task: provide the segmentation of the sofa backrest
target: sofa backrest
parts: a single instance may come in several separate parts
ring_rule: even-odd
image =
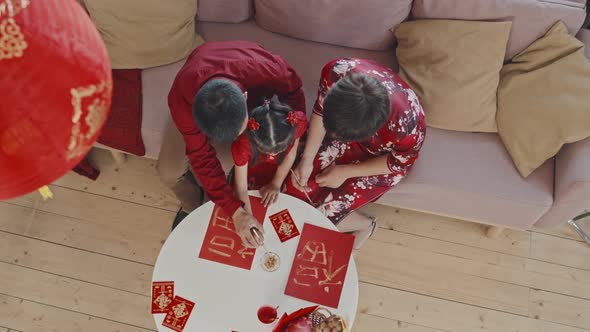
[[[256,14],[256,21],[259,26],[268,30],[297,38],[350,47],[372,50],[387,50],[392,48],[394,44],[394,37],[391,29],[408,18],[411,8],[412,0],[272,0],[255,0]]]
[[[414,0],[412,14],[417,19],[446,19],[475,20],[512,21],[513,23],[505,59],[508,60],[526,48],[533,42],[544,35],[555,23],[561,20],[566,24],[570,33],[574,35],[580,30],[586,16],[585,5],[585,0],[457,0]]]
[[[245,21],[251,18],[254,13],[254,7],[253,0],[196,0],[198,5],[197,20],[202,21],[226,23],[237,23]]]

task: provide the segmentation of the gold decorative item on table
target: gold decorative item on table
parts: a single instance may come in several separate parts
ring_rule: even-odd
[[[314,327],[312,331],[315,332],[348,332],[347,326],[345,320],[341,316],[333,314],[326,308],[320,307],[309,315]]]

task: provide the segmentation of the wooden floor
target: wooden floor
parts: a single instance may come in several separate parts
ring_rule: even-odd
[[[132,157],[124,166],[117,168],[104,151],[93,151],[93,157],[103,172],[98,181],[93,182],[72,173],[51,185],[55,198],[44,203],[36,193],[0,204],[0,331],[117,332],[155,331],[155,325],[149,312],[150,280],[155,259],[168,233],[178,205],[175,199],[159,182],[153,161]],[[357,259],[361,282],[359,312],[354,331],[453,332],[491,331],[496,332],[575,332],[590,331],[590,249],[567,229],[552,231],[506,231],[497,239],[486,239],[481,225],[404,210],[372,206],[371,212],[380,216],[380,228]]]

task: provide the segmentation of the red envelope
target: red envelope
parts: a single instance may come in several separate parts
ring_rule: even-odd
[[[219,206],[215,206],[212,215],[199,255],[199,258],[216,262],[248,270],[250,270],[254,259],[255,249],[244,247],[240,238],[235,232],[235,228],[232,218],[227,215]],[[250,196],[250,201],[254,216],[258,221],[262,224],[266,215],[267,208],[262,205],[260,198]]]
[[[170,305],[168,312],[162,324],[164,326],[179,332],[182,332],[186,324],[195,305],[195,303],[178,296],[176,296],[173,301]]]
[[[167,310],[174,298],[174,281],[166,281],[164,282],[152,282],[152,314],[167,313]]]
[[[287,284],[285,294],[321,305],[333,308],[338,308],[339,303],[354,243],[354,236],[330,230],[309,224],[305,224],[300,239]]]
[[[281,242],[284,242],[300,235],[299,231],[287,209],[280,212],[269,217],[270,221],[278,236]]]

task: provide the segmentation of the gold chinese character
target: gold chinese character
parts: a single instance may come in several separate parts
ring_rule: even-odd
[[[186,304],[184,303],[180,303],[176,305],[172,308],[172,310],[176,318],[178,318],[176,319],[184,317],[189,314],[186,308]]]
[[[333,250],[330,254],[328,268],[323,268],[322,271],[325,277],[325,279],[318,282],[319,286],[331,286],[342,285],[342,281],[334,282],[334,279],[349,265],[345,264],[341,266],[335,270],[332,270],[333,256]],[[325,287],[324,290],[325,292],[329,292],[329,287]]]
[[[284,235],[288,237],[289,236],[291,236],[293,229],[293,225],[285,222],[281,219],[280,218],[281,224],[279,228],[279,233]]]
[[[307,262],[324,265],[328,264],[327,263],[326,252],[326,248],[325,243],[314,241],[308,241],[304,247],[302,252],[298,254],[297,258]]]
[[[319,277],[319,268],[315,267],[310,267],[299,265],[296,271],[296,275],[293,280],[296,284],[303,286],[309,287],[312,285],[311,284],[303,282],[296,278],[301,277],[310,277],[316,281]]]
[[[219,215],[221,211],[221,207],[217,206],[214,208],[213,219],[213,226],[217,226],[225,229],[231,232],[235,232],[234,231],[232,227],[229,227],[233,224],[233,220],[229,217],[223,217]]]
[[[255,254],[249,249],[242,245],[242,247],[237,253],[244,259],[248,258],[246,257],[248,256],[252,256]]]
[[[172,302],[170,298],[163,292],[155,299],[154,303],[155,303],[160,309],[161,310],[165,308]]]
[[[209,243],[213,246],[216,246],[225,249],[229,249],[229,253],[225,252],[221,250],[212,248],[207,249],[211,252],[227,258],[231,257],[231,253],[233,252],[235,245],[235,240],[229,237],[218,236],[216,235],[211,239]]]

